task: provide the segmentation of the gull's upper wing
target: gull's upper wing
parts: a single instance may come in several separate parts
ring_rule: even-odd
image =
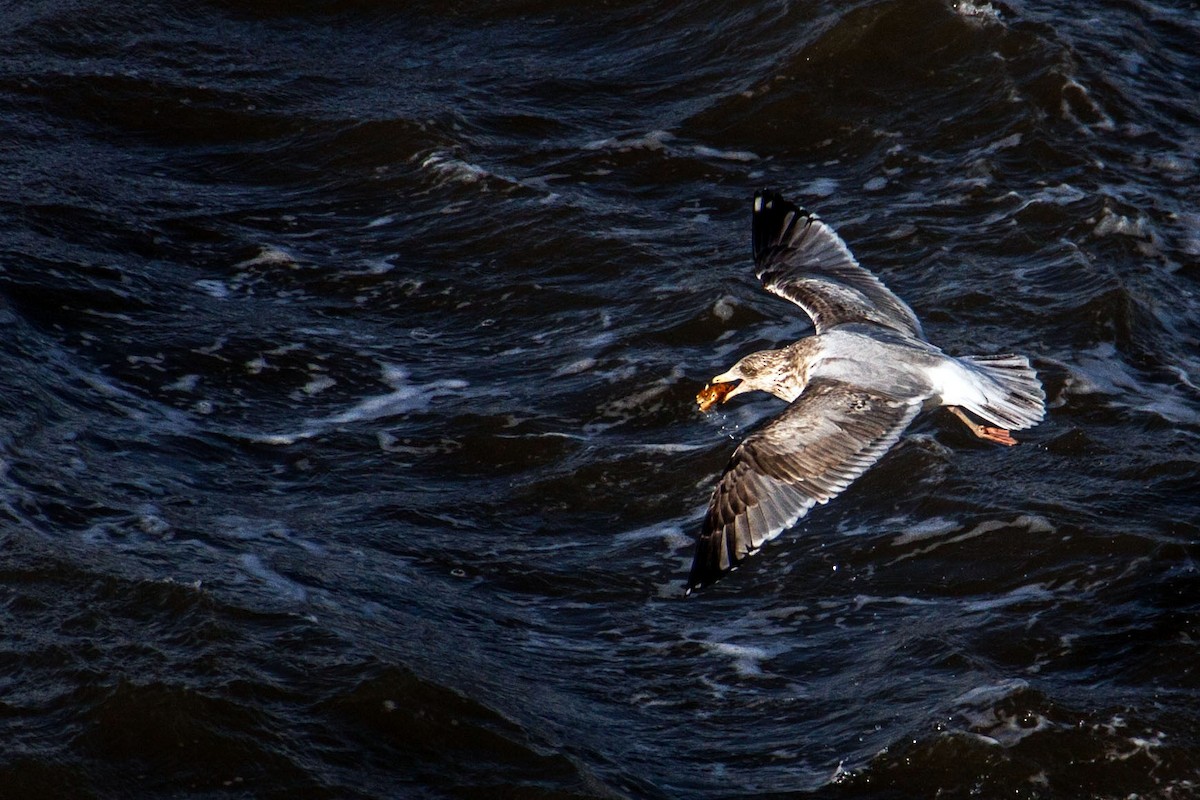
[[[827,379],[814,380],[782,414],[739,444],[715,489],[699,536],[687,585],[688,591],[710,584],[797,521],[815,505],[836,496],[880,458],[897,440],[920,410],[924,397],[895,397]]]
[[[849,322],[867,322],[887,326],[918,338],[924,338],[920,323],[910,307],[871,273],[859,265],[839,235],[815,215],[800,208],[773,191],[764,190],[755,194],[752,223],[752,237],[757,276],[767,290],[799,305],[812,318],[818,334],[836,325]]]

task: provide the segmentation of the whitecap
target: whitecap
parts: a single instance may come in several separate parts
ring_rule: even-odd
[[[736,299],[729,295],[724,295],[715,302],[711,312],[719,319],[724,322],[728,321],[733,317],[737,304]]]
[[[740,645],[727,642],[702,642],[708,650],[731,659],[734,670],[740,675],[747,677],[757,677],[763,675],[763,663],[777,654],[768,649],[763,647]]]
[[[337,385],[337,381],[328,375],[322,374],[315,374],[301,389],[306,395],[313,396],[322,392],[329,388]]]
[[[954,535],[949,535],[960,526],[950,521],[931,520],[927,526],[917,525],[903,532],[894,540],[895,544],[905,545],[927,541],[927,545],[902,554],[893,560],[892,564],[898,563],[907,559],[923,555],[948,544],[955,544],[970,540],[1006,528],[1019,528],[1037,534],[1049,534],[1057,530],[1049,521],[1042,517],[1034,515],[1020,515],[1010,520],[984,520],[968,530]]]
[[[383,368],[383,381],[392,387],[392,391],[364,399],[347,410],[316,421],[315,424],[330,424],[337,425],[355,422],[369,421],[385,417],[398,416],[427,409],[435,398],[459,393],[469,385],[466,381],[458,379],[441,379],[423,384],[409,384],[407,371],[401,367],[386,364]]]
[[[216,299],[228,299],[230,292],[228,285],[223,281],[212,279],[202,279],[194,282],[194,286]]]
[[[232,265],[236,268],[244,268],[254,266],[286,266],[293,267],[297,266],[296,259],[288,252],[279,248],[265,245],[260,247],[258,255]]]
[[[836,180],[831,178],[816,178],[800,191],[801,194],[820,198],[824,198],[832,195],[837,192],[840,183]]]
[[[252,577],[257,579],[267,586],[277,594],[287,599],[298,602],[302,602],[308,599],[308,590],[296,582],[287,578],[278,572],[268,567],[258,555],[250,553],[245,553],[240,557],[239,561],[245,573]]]
[[[199,374],[188,374],[180,377],[175,381],[169,384],[164,385],[163,389],[167,391],[173,391],[190,392],[194,391],[200,380]]]
[[[552,377],[562,377],[576,375],[594,368],[597,363],[596,359],[591,357],[583,357],[562,366],[553,373]]]
[[[692,543],[691,537],[686,536],[682,527],[672,523],[662,523],[623,532],[615,535],[612,541],[624,546],[631,542],[664,539],[674,545],[683,542],[688,544]]]
[[[1070,368],[1070,377],[1067,389],[1072,393],[1086,394],[1097,393],[1119,395],[1129,392],[1139,393],[1141,381],[1122,360],[1113,343],[1103,342],[1092,348],[1079,352],[1075,366]]]
[[[422,168],[427,169],[448,180],[463,183],[475,183],[489,176],[489,172],[483,168],[447,154],[435,152],[424,159],[421,164]]]
[[[986,2],[977,4],[968,0],[961,0],[952,4],[953,10],[959,15],[971,19],[984,21],[988,20],[997,21],[1000,19],[1000,13],[990,2]]]
[[[709,157],[732,161],[747,162],[758,160],[760,157],[756,154],[749,151],[731,150],[723,150],[702,145],[695,145],[692,150],[698,155],[704,157]]]
[[[324,417],[306,420],[301,429],[288,433],[245,435],[247,439],[264,444],[284,446],[317,436],[332,427],[354,423],[371,421],[423,411],[429,408],[436,399],[460,394],[469,384],[464,380],[448,378],[421,384],[409,382],[409,374],[406,369],[397,365],[386,364],[381,366],[381,378],[393,391],[367,397],[343,411]],[[310,382],[314,389],[322,384]]]

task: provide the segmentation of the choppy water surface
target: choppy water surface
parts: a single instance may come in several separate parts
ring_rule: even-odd
[[[0,68],[0,305],[2,336],[0,795],[7,797],[442,797],[1187,798],[1200,791],[1200,575],[1197,570],[1200,457],[1200,10],[1186,2],[952,4],[907,0],[834,3],[450,2],[434,3],[28,3],[11,6]],[[1050,416],[1011,450],[980,443],[948,415],[926,416],[876,469],[710,591],[681,596],[692,540],[713,482],[739,437],[780,407],[760,396],[701,417],[691,400],[704,381],[745,352],[802,336],[805,318],[755,285],[749,259],[749,198],[759,186],[779,187],[822,214],[922,318],[930,338],[952,352],[1030,353],[1048,386]]]

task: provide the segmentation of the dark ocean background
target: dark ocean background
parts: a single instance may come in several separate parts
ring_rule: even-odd
[[[1196,2],[721,1],[110,2],[4,2],[0,71],[0,794],[2,798],[1008,798],[1189,798],[1200,796],[1200,15]],[[682,586],[707,497],[738,439],[781,406],[760,394],[699,415],[694,394],[741,355],[807,334],[807,318],[756,285],[750,258],[750,201],[756,188],[775,187],[822,215],[923,320],[928,337],[951,353],[1028,353],[1047,385],[1049,417],[1011,449],[982,443],[945,412],[925,416],[877,467],[716,586],[685,599]]]

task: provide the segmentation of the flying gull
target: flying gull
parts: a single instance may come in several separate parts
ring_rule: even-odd
[[[782,413],[740,443],[716,486],[700,532],[687,585],[687,592],[711,584],[817,506],[828,502],[879,460],[922,410],[944,406],[980,438],[1003,445],[1016,445],[1009,431],[1034,427],[1044,416],[1044,391],[1027,358],[1016,354],[952,357],[928,342],[912,309],[858,263],[837,233],[816,216],[771,191],[759,191],[753,200],[752,237],[756,274],[766,290],[798,305],[812,318],[816,333],[780,349],[751,353],[711,381],[696,397],[701,412],[748,391],[766,391],[790,404]]]

